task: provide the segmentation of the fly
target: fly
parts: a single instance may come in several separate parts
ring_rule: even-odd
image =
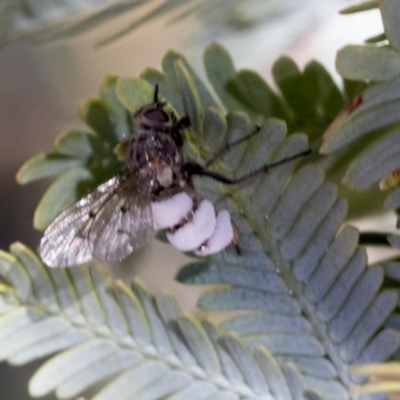
[[[121,173],[102,184],[89,194],[62,212],[47,228],[41,241],[39,251],[44,262],[51,267],[71,266],[88,262],[94,258],[107,262],[120,260],[147,244],[156,230],[165,230],[169,242],[181,251],[192,251],[200,257],[220,252],[229,246],[238,244],[238,234],[227,210],[217,210],[211,202],[203,198],[195,191],[192,181],[194,175],[209,177],[225,184],[233,184],[240,183],[272,168],[308,154],[309,150],[262,167],[237,179],[230,179],[208,169],[212,164],[233,147],[240,144],[258,132],[259,128],[243,138],[228,144],[221,149],[204,167],[185,158],[182,152],[183,139],[182,132],[190,123],[186,117],[177,121],[174,115],[163,108],[167,104],[158,100],[158,88],[156,84],[153,103],[145,106],[134,113],[133,119],[138,132],[127,140],[127,149],[126,167]]]

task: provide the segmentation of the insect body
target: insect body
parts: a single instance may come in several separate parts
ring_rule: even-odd
[[[241,182],[267,170],[308,153],[304,152],[261,168],[234,180],[207,169],[214,161],[231,148],[252,136],[257,130],[246,137],[226,146],[204,167],[185,159],[181,150],[183,142],[182,131],[189,123],[187,118],[176,121],[173,115],[164,110],[165,103],[158,101],[158,90],[156,85],[154,102],[138,110],[133,117],[138,132],[129,139],[126,164],[127,168],[118,175],[107,181],[59,215],[46,230],[40,244],[40,253],[44,262],[51,267],[69,266],[87,262],[94,258],[104,261],[113,261],[120,260],[146,244],[156,230],[165,230],[168,240],[177,248],[183,251],[194,251],[199,257],[219,252],[232,244],[237,244],[237,233],[227,210],[216,210],[213,204],[196,193],[191,180],[194,175],[206,176],[226,184],[233,184]]]
[[[146,244],[156,230],[166,230],[168,239],[174,246],[183,251],[194,251],[199,255],[207,255],[221,251],[231,243],[235,242],[235,229],[230,220],[230,214],[225,210],[217,211],[211,202],[200,197],[193,188],[191,178],[198,166],[186,161],[181,151],[182,142],[181,130],[189,124],[186,118],[176,122],[171,114],[164,110],[165,104],[158,101],[156,88],[154,103],[146,106],[135,113],[133,117],[139,133],[131,137],[128,143],[127,160],[127,168],[115,177],[104,183],[59,215],[46,230],[40,244],[40,254],[45,263],[53,267],[76,265],[89,261],[94,257],[103,261],[113,261],[120,260]]]

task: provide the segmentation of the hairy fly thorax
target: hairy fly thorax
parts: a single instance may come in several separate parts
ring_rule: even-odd
[[[128,168],[132,171],[137,171],[148,179],[151,193],[156,194],[173,186],[182,185],[183,178],[181,175],[184,158],[180,148],[182,147],[181,129],[172,114],[164,110],[165,103],[157,102],[146,106],[139,110],[133,115],[134,123],[137,128],[138,134],[132,137],[127,156],[127,160]]]
[[[132,171],[138,171],[139,174],[147,178],[150,186],[149,188],[152,193],[157,193],[164,189],[166,189],[175,184],[181,179],[181,173],[183,158],[181,151],[167,134],[158,132],[153,130],[148,131],[132,138],[129,147],[127,158],[128,168]]]

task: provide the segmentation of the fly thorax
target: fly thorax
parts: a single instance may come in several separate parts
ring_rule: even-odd
[[[152,162],[153,169],[155,173],[155,176],[160,186],[164,188],[168,188],[173,184],[174,180],[174,176],[173,172],[171,168],[163,159],[156,157],[155,157]]]
[[[180,177],[180,172],[182,161],[182,157],[180,152],[170,135],[152,130],[149,132],[139,134],[133,142],[130,150],[128,162],[130,168],[139,170],[140,173],[144,173],[152,176],[157,186],[168,188]]]

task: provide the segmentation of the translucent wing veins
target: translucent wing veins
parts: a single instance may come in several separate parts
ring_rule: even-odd
[[[154,232],[149,193],[145,190],[147,183],[137,175],[124,170],[124,172],[104,183],[58,216],[46,230],[40,244],[40,253],[44,262],[50,266],[54,267],[75,265],[90,261],[94,256],[102,261],[114,261],[119,260],[146,244]]]

